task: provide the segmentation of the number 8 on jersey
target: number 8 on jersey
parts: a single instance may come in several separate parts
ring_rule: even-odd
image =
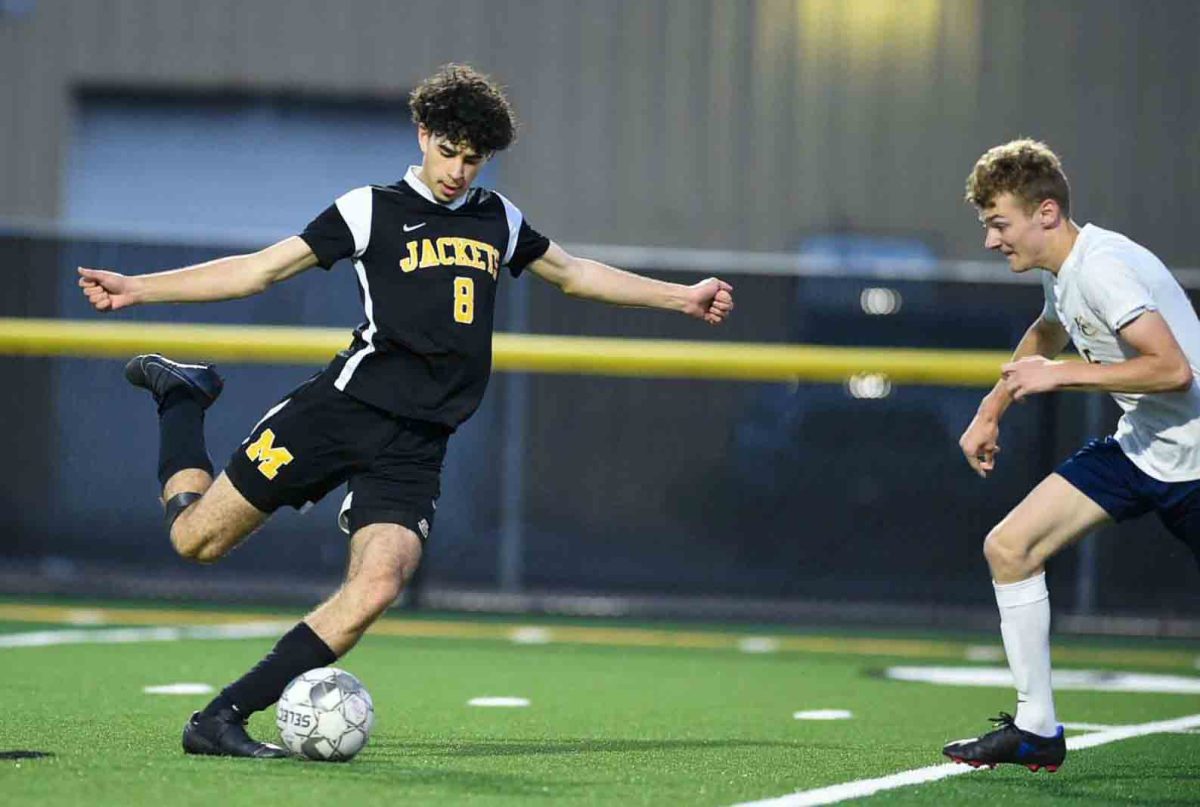
[[[474,282],[472,278],[466,277],[456,277],[454,281],[454,321],[463,324],[471,324],[474,319]]]

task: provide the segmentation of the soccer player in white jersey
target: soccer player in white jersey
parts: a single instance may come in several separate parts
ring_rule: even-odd
[[[942,751],[953,760],[978,766],[1014,763],[1055,771],[1065,758],[1065,741],[1054,710],[1049,643],[1050,611],[1044,569],[1046,561],[1098,525],[1156,512],[1169,531],[1200,555],[1200,393],[1195,368],[1200,366],[1200,322],[1181,287],[1155,254],[1124,236],[1089,224],[1080,228],[1070,217],[1070,189],[1058,157],[1043,143],[1022,139],[989,149],[978,161],[967,180],[966,199],[976,207],[985,232],[985,248],[1003,253],[1013,273],[1041,269],[1046,302],[961,438],[959,444],[971,468],[984,478],[995,468],[1001,417],[1013,401],[1061,388],[1108,391],[1124,412],[1114,435],[1088,443],[1037,486],[989,533],[983,545],[1000,612],[1003,643],[1018,692],[1016,716],[1000,713],[994,730],[978,738],[950,743]],[[1086,362],[1053,360],[1070,340]]]

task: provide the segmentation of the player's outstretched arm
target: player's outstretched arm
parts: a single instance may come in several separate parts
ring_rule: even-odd
[[[261,292],[274,283],[282,281],[316,265],[317,259],[306,242],[299,237],[293,236],[255,253],[227,257],[179,269],[143,275],[124,275],[116,272],[79,267],[79,286],[96,311],[107,312],[140,304],[172,302],[203,302],[245,297]]]
[[[596,261],[575,257],[552,242],[545,254],[529,266],[535,274],[557,286],[568,295],[619,305],[656,308],[678,311],[713,325],[721,324],[733,311],[732,285],[716,278],[710,278],[691,285],[676,284],[649,278],[612,267]]]
[[[1002,377],[982,401],[975,416],[959,440],[959,445],[970,467],[980,476],[985,478],[995,468],[995,459],[1000,450],[998,443],[1000,420],[1014,399],[1006,378]],[[1048,359],[1058,355],[1066,346],[1070,337],[1060,323],[1039,317],[1027,330],[1011,357],[1014,362],[1030,357],[1044,357]]]

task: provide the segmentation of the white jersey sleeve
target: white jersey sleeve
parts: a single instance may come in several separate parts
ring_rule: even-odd
[[[1132,267],[1114,256],[1097,256],[1088,261],[1086,272],[1081,275],[1079,283],[1083,298],[1095,314],[1114,334],[1146,311],[1157,309],[1152,293],[1144,281]]]

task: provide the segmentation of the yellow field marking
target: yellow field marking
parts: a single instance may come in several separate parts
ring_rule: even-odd
[[[10,604],[0,604],[0,621],[58,623],[78,625],[77,617],[83,610],[90,616],[90,624],[105,625],[203,625],[261,621],[275,617],[261,613],[210,611],[196,611],[177,609],[101,608],[90,607],[85,609],[72,606],[57,606]]]
[[[746,634],[732,632],[576,625],[539,625],[547,642],[596,646],[728,650],[737,651]],[[971,642],[895,638],[777,635],[769,637],[778,643],[778,652],[915,658],[964,659]],[[207,625],[255,622],[281,618],[276,613],[140,608],[87,608],[90,625]],[[518,632],[531,626],[527,623],[421,620],[392,617],[382,619],[371,628],[370,635],[395,637],[511,641]],[[1054,660],[1059,663],[1124,665],[1161,668],[1193,668],[1194,653],[1181,650],[1147,650],[1132,648],[1103,648],[1065,647],[1054,650]],[[80,607],[42,605],[0,604],[0,621],[79,625]]]

